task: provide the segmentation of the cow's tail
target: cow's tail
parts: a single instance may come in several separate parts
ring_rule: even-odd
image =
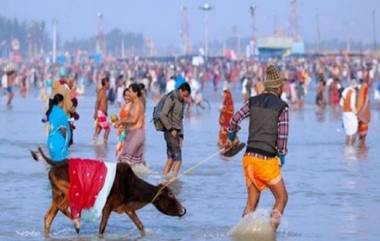
[[[66,160],[59,162],[55,162],[50,159],[52,158],[50,158],[46,155],[41,147],[39,147],[37,151],[30,150],[30,152],[32,156],[35,161],[38,161],[42,159],[46,161],[49,165],[54,166],[62,165],[62,164],[66,163]]]

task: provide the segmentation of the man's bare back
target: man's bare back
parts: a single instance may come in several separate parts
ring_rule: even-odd
[[[107,92],[105,88],[103,87],[99,90],[98,95],[98,106],[97,110],[99,110],[106,114],[107,114],[108,108]]]

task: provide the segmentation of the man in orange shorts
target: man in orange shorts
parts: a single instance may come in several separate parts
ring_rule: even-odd
[[[281,174],[281,167],[285,161],[285,156],[287,152],[288,124],[288,106],[280,97],[282,92],[283,80],[280,76],[275,66],[271,65],[266,69],[266,80],[264,81],[265,91],[261,94],[250,98],[248,102],[232,117],[229,128],[229,141],[226,147],[227,148],[237,142],[236,136],[236,132],[240,129],[239,125],[242,120],[249,117],[249,134],[246,153],[243,158],[243,167],[248,195],[248,199],[243,214],[243,216],[256,210],[260,197],[261,192],[267,188],[269,188],[275,198],[275,202],[271,216],[273,230],[276,231],[278,227],[287,202],[288,196],[284,181]]]

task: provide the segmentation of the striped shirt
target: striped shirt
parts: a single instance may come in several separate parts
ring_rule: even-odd
[[[277,150],[279,155],[286,155],[287,153],[287,143],[288,139],[289,123],[289,111],[287,106],[286,108],[284,108],[279,117],[278,124]],[[230,122],[229,127],[229,132],[238,132],[240,129],[239,125],[241,121],[250,116],[250,111],[249,102],[246,102],[242,108],[237,112],[235,113]]]

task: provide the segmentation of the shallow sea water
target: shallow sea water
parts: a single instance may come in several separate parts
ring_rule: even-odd
[[[374,241],[379,240],[380,232],[378,221],[380,202],[380,190],[378,178],[380,174],[380,116],[378,111],[373,111],[368,140],[368,149],[344,148],[344,134],[339,113],[328,109],[322,114],[317,114],[311,100],[302,111],[292,111],[290,117],[289,151],[283,173],[289,194],[289,201],[277,237],[279,241],[343,240],[348,241],[367,240]],[[107,227],[105,236],[101,238],[97,235],[99,222],[82,224],[81,234],[77,237],[70,221],[61,214],[57,215],[52,227],[52,235],[48,240],[140,240],[164,241],[211,240],[220,241],[231,240],[227,232],[239,222],[246,199],[245,185],[240,162],[243,152],[230,159],[226,159],[216,156],[171,185],[177,196],[187,209],[187,215],[182,218],[175,218],[162,215],[151,204],[137,212],[147,230],[147,235],[141,238],[136,228],[126,215],[112,214]],[[4,97],[0,99],[0,214],[0,240],[44,240],[43,227],[43,218],[51,200],[46,168],[43,164],[34,162],[27,150],[46,145],[46,133],[40,120],[44,109],[42,102],[36,98],[36,94],[30,93],[26,100],[16,96],[12,110],[7,110]],[[208,94],[212,107],[209,113],[195,114],[185,120],[185,140],[183,152],[183,171],[210,156],[217,151],[216,141],[218,130],[218,110],[220,103],[219,97]],[[114,162],[115,132],[112,132],[108,146],[94,145],[92,141],[94,96],[88,95],[79,98],[79,108],[80,120],[76,123],[77,129],[74,135],[75,144],[71,149],[71,156],[96,158]],[[166,155],[165,143],[162,134],[155,131],[150,119],[154,103],[149,100],[146,113],[147,135],[145,158],[154,173],[146,178],[149,182],[157,184],[162,180],[160,175]],[[260,210],[270,210],[273,202],[270,192],[264,192],[259,205]],[[239,136],[242,141],[247,137],[247,120]],[[116,107],[110,107],[110,114],[117,113]],[[242,106],[238,96],[235,108]]]

